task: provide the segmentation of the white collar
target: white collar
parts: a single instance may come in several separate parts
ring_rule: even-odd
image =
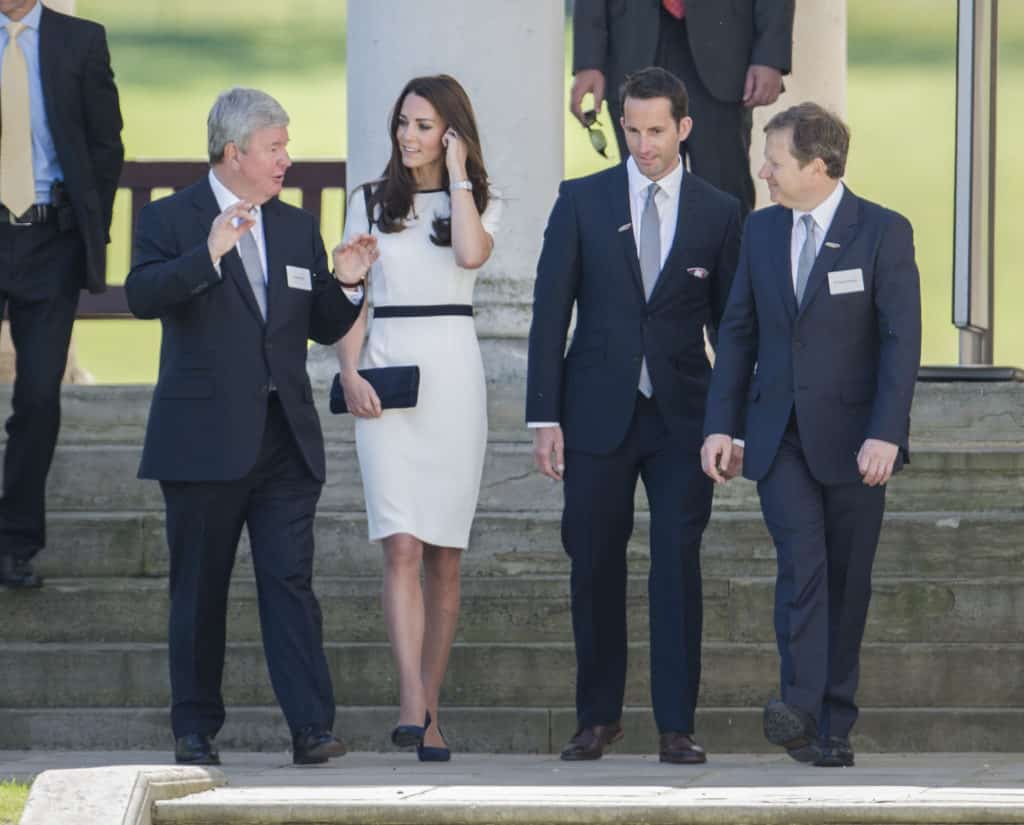
[[[794,228],[804,215],[810,214],[820,230],[827,231],[831,225],[845,190],[844,184],[840,181],[830,194],[819,204],[810,211],[792,210]]]
[[[236,202],[243,200],[222,183],[211,168],[208,176],[209,182],[220,211],[223,211]],[[253,217],[258,224],[261,220],[262,216],[261,206],[257,205],[254,210]]]
[[[651,183],[656,183],[671,198],[675,198],[680,190],[683,176],[683,164],[681,158],[678,158],[678,162],[673,170],[657,181],[652,181],[641,173],[634,159],[631,155],[626,161],[626,165],[630,197],[637,198],[642,192],[646,192]]]

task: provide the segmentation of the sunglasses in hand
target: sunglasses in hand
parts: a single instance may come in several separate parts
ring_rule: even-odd
[[[582,120],[584,128],[586,128],[592,146],[602,157],[606,158],[607,140],[603,131],[599,128],[600,124],[597,112],[593,109],[582,112]]]

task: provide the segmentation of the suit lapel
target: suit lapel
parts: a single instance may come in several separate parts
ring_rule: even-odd
[[[777,213],[777,226],[771,236],[771,272],[776,275],[776,283],[779,290],[781,300],[791,321],[797,316],[798,311],[792,273],[791,248],[792,232],[792,210],[785,208],[780,208]]]
[[[625,162],[617,167],[611,179],[609,195],[606,200],[611,213],[611,224],[617,237],[616,243],[620,246],[636,286],[640,291],[641,297],[645,294],[632,222],[628,177]]]
[[[287,289],[283,276],[284,266],[282,244],[283,233],[281,223],[283,217],[279,209],[279,201],[275,198],[263,204],[262,212],[264,239],[267,261],[267,327],[276,320],[275,310],[283,310],[284,290]]]
[[[47,119],[58,155],[62,146],[63,124],[55,103],[61,99],[57,84],[59,68],[58,62],[61,55],[67,53],[67,46],[59,30],[60,18],[44,5],[41,12],[39,34],[39,70]],[[61,164],[67,167],[67,161],[60,157]]]
[[[844,254],[855,233],[859,216],[859,210],[856,196],[847,188],[842,197],[826,236],[825,240],[811,270],[798,316],[804,313],[824,284],[828,272],[833,270],[836,263]]]
[[[651,295],[649,303],[653,304],[664,289],[668,288],[672,279],[669,274],[678,270],[680,264],[679,259],[685,246],[684,232],[690,237],[699,237],[702,214],[700,210],[695,187],[689,185],[685,171],[682,178],[677,210],[676,228],[672,244]]]
[[[240,293],[244,301],[257,320],[262,324],[263,319],[237,250],[233,249],[221,258],[221,272],[223,280],[232,281]],[[212,223],[220,211],[208,179],[204,178],[197,188],[194,203],[198,213],[197,217],[204,233],[208,235]]]

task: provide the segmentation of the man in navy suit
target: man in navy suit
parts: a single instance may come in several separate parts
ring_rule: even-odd
[[[911,225],[903,216],[854,195],[842,182],[850,134],[840,119],[813,103],[802,103],[774,116],[769,123],[762,172],[776,205],[748,216],[739,264],[721,327],[705,422],[704,469],[716,482],[723,482],[740,459],[745,477],[757,482],[763,514],[776,547],[778,562],[774,624],[781,661],[781,701],[770,702],[764,713],[765,736],[798,760],[824,766],[853,766],[849,735],[858,713],[854,699],[859,675],[859,654],[871,592],[871,571],[882,523],[886,483],[908,458],[909,415],[920,358],[921,318],[919,284]],[[746,448],[734,444],[743,435]]]
[[[103,27],[96,23],[58,13],[36,0],[0,0],[0,269],[0,319],[6,314],[16,354],[16,373],[3,467],[3,491],[0,497],[0,587],[33,588],[43,584],[30,560],[45,547],[45,491],[61,419],[60,390],[81,289],[102,293],[106,284],[106,248],[115,195],[123,161],[120,106]]]
[[[321,636],[321,612],[311,584],[314,549],[313,520],[325,473],[324,444],[306,366],[308,338],[327,345],[340,338],[357,318],[362,298],[361,281],[377,252],[374,239],[361,235],[333,252],[337,275],[331,274],[315,217],[277,200],[289,165],[287,115],[275,100],[261,91],[235,88],[219,96],[208,117],[210,173],[191,187],[147,206],[139,216],[132,267],[125,286],[129,306],[139,318],[160,318],[163,329],[159,372],[147,428],[139,477],[159,480],[166,504],[170,568],[169,650],[176,762],[190,764],[219,764],[213,740],[226,718],[220,684],[224,665],[227,593],[242,525],[247,525],[259,597],[259,613],[271,681],[292,733],[295,763],[319,763],[346,751],[332,732],[335,703]]]
[[[702,598],[699,552],[702,534],[710,515],[713,485],[700,472],[699,453],[709,371],[703,330],[717,326],[725,305],[739,250],[739,202],[683,169],[678,148],[692,127],[684,84],[664,69],[648,68],[633,74],[623,86],[623,125],[631,156],[624,164],[591,176],[563,183],[549,220],[538,266],[529,349],[526,419],[535,432],[534,457],[543,474],[564,482],[563,545],[571,560],[572,613],[577,663],[577,731],[560,755],[565,760],[597,759],[622,733],[621,716],[626,674],[626,547],[633,529],[635,488],[639,476],[644,481],[651,514],[649,587],[651,686],[661,762],[704,763],[706,753],[693,739],[701,660]],[[574,305],[577,325],[567,356],[564,347]]]

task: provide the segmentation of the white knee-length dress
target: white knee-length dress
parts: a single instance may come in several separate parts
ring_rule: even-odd
[[[359,368],[408,365],[420,366],[419,400],[415,408],[386,410],[376,419],[355,419],[356,446],[363,481],[370,541],[377,541],[397,533],[409,533],[427,544],[466,549],[479,495],[487,437],[486,387],[483,365],[472,316],[435,316],[404,318],[371,318]],[[417,305],[472,304],[476,271],[458,267],[452,247],[437,246],[430,240],[434,216],[450,217],[449,193],[438,190],[416,193],[413,213],[400,233],[383,233],[372,227],[381,255],[369,274],[369,298],[372,307]],[[371,231],[361,191],[349,201],[345,235]],[[481,221],[493,238],[500,219],[501,201],[492,195]]]

